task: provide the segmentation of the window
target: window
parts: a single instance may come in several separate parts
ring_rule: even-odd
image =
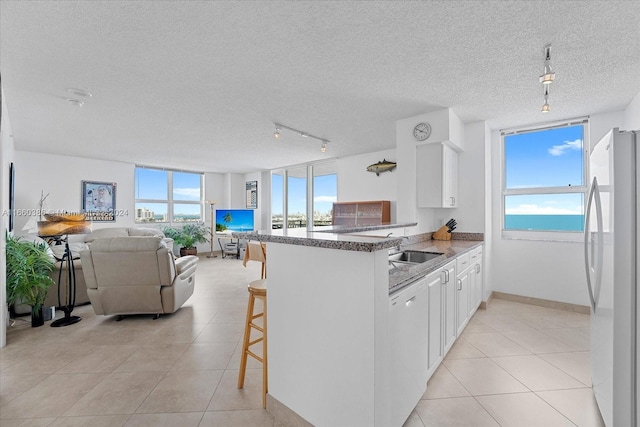
[[[337,198],[337,176],[335,172],[335,161],[297,167],[284,170],[272,171],[272,177],[271,181],[272,187],[272,228],[305,228],[332,225],[332,207]],[[312,222],[306,220],[312,217]],[[287,222],[283,221],[286,216]],[[311,186],[307,185],[311,181]]]
[[[504,156],[503,194],[503,237],[524,237],[539,239],[579,240],[584,227],[585,198],[587,190],[588,160],[587,122],[586,120],[549,127],[502,133]]]
[[[318,165],[313,167],[313,223],[314,227],[325,226],[329,226],[333,224],[332,216],[333,210],[333,203],[337,201],[337,175],[335,172],[335,163]]]
[[[136,223],[147,222],[202,222],[203,193],[202,188],[203,174],[198,173],[139,167],[135,167],[135,219]]]
[[[302,228],[307,226],[307,167],[298,167],[287,170],[287,220],[288,228]]]

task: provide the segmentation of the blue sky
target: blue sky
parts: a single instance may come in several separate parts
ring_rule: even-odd
[[[522,189],[526,188],[583,186],[583,127],[579,125],[519,134],[505,137],[506,189]],[[528,195],[506,196],[505,201],[505,214],[546,214],[555,215],[566,214],[581,215],[583,211],[583,196],[578,194],[550,194],[546,195]]]
[[[200,204],[180,204],[179,201],[200,201],[200,175],[191,173],[173,172],[173,193],[174,205],[174,215],[186,214],[187,215],[196,215],[200,213]],[[135,197],[138,199],[153,199],[166,200],[168,197],[168,171],[140,168],[136,168],[136,182]],[[136,207],[144,207],[153,211],[157,214],[162,214],[167,213],[167,204],[136,203]]]

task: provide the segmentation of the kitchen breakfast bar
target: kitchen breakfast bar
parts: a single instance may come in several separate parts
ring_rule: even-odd
[[[347,229],[330,227],[315,231],[300,229],[258,231],[233,234],[238,238],[267,243],[268,312],[268,385],[267,408],[278,419],[302,426],[305,421],[315,426],[401,426],[409,413],[394,404],[393,365],[398,360],[392,360],[398,349],[392,351],[393,337],[390,327],[390,297],[412,282],[452,260],[458,255],[482,244],[482,234],[475,240],[433,241],[430,234],[402,237],[417,224],[409,223]],[[429,261],[418,264],[390,264],[389,253],[399,248],[443,254]],[[411,409],[418,401],[410,403]]]

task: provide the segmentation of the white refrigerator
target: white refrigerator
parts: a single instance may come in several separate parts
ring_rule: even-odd
[[[639,132],[620,131],[616,128],[612,130],[594,146],[590,156],[590,186],[585,221],[585,245],[584,249],[587,287],[591,305],[591,362],[593,391],[606,427],[639,426],[640,394],[637,389],[639,385],[638,374],[640,363],[638,347],[640,326],[638,280],[640,276],[638,215],[640,211],[640,149],[637,142]]]

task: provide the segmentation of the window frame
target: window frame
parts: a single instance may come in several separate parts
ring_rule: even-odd
[[[282,229],[300,228],[298,227],[289,227],[289,171],[305,168],[306,192],[306,229],[311,231],[314,227],[314,218],[313,216],[315,204],[314,198],[315,192],[315,179],[317,176],[332,175],[336,175],[336,199],[337,201],[338,181],[337,161],[334,159],[320,161],[296,165],[288,166],[271,170],[271,184],[273,189],[273,175],[279,175],[282,179],[282,204],[283,218],[283,222]],[[317,175],[315,173],[316,167],[320,168],[324,167],[329,164],[335,172],[328,174],[325,173]],[[273,228],[274,207],[273,200],[273,191],[272,192],[271,211],[270,215],[271,227]]]
[[[205,181],[203,172],[190,171],[155,167],[140,165],[135,165],[134,172],[134,220],[135,224],[167,224],[171,226],[197,222],[204,222],[205,217],[204,212],[204,196],[205,192],[204,185]],[[137,169],[143,169],[167,172],[167,199],[138,199],[136,196]],[[199,175],[200,181],[200,195],[198,201],[192,200],[174,200],[173,194],[174,184],[173,173],[181,173]],[[153,222],[138,221],[135,217],[136,205],[139,203],[161,203],[167,205],[167,221],[151,221]],[[177,205],[188,204],[199,205],[199,211],[200,219],[197,221],[174,221],[174,205]]]
[[[500,221],[501,235],[503,239],[550,241],[577,242],[584,242],[584,231],[525,230],[505,229],[506,201],[507,196],[528,195],[574,194],[582,194],[583,215],[586,215],[586,207],[589,189],[589,156],[590,152],[589,131],[589,117],[574,119],[561,121],[534,126],[521,127],[500,131],[500,144],[502,165],[501,176],[501,214]],[[583,185],[579,186],[545,187],[518,188],[506,189],[507,162],[505,144],[505,138],[516,134],[529,133],[580,125],[583,129],[582,151],[583,157]]]

